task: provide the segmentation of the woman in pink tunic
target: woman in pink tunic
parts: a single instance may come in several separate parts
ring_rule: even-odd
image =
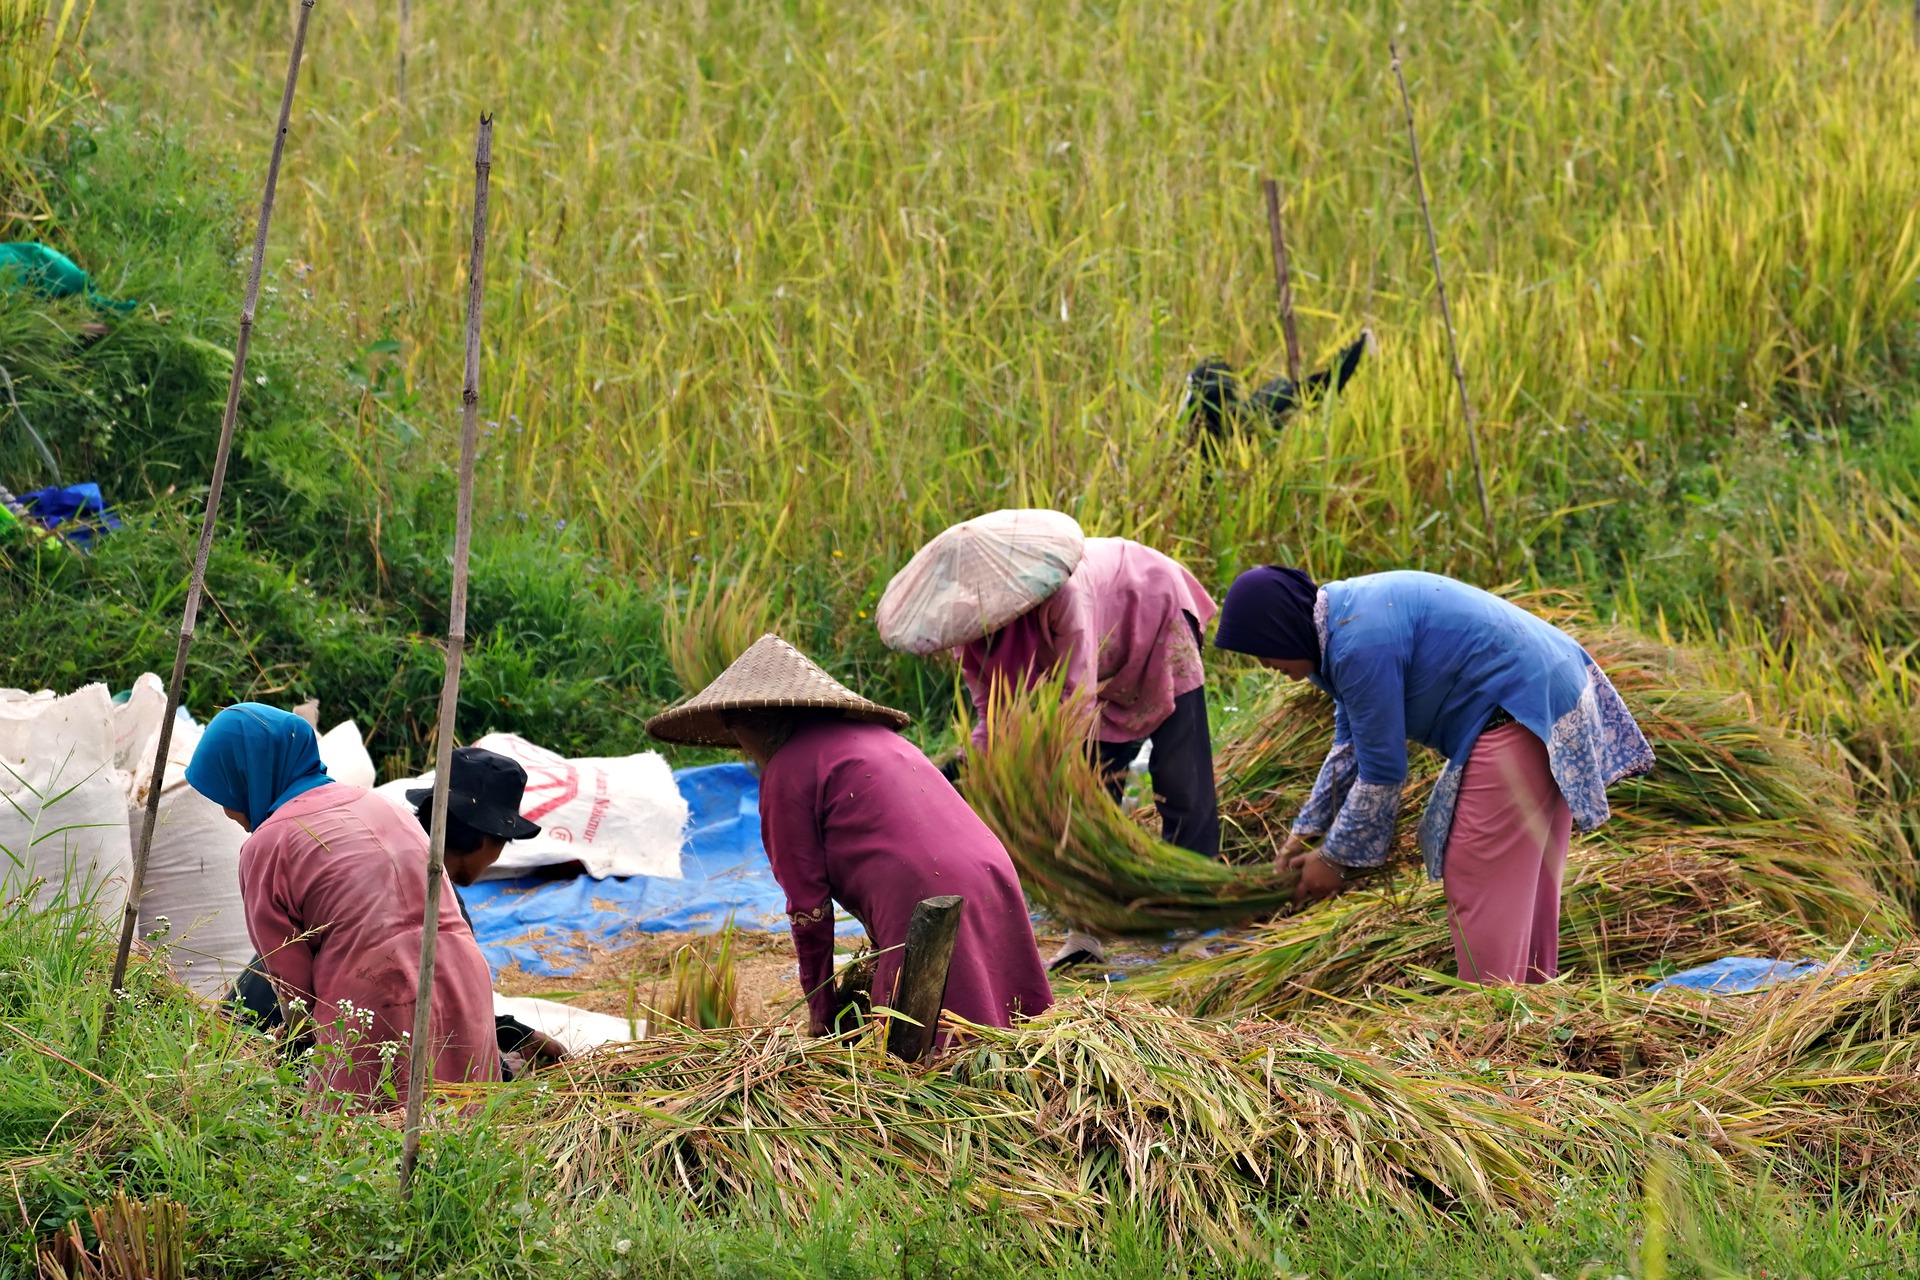
[[[851,693],[778,637],[765,636],[697,698],[650,721],[649,732],[670,741],[738,746],[761,766],[760,808],[763,838],[775,877],[785,891],[811,1029],[821,1035],[832,1023],[834,902],[858,918],[879,957],[871,989],[874,1006],[890,1004],[911,912],[923,899],[956,893],[965,900],[942,1008],[976,1024],[1008,1027],[1015,1015],[1035,1016],[1053,1003],[1017,875],[1002,845],[920,750],[896,732],[908,718]]]
[[[330,780],[320,762],[313,729],[296,716],[260,704],[240,703],[223,711],[210,724],[187,771],[187,782],[253,834],[240,851],[239,878],[249,934],[283,1001],[305,1004],[315,1042],[315,1085],[375,1108],[404,1102],[408,1055],[400,1049],[413,1027],[426,888],[427,836],[410,816],[382,796]],[[449,1083],[499,1080],[490,972],[449,888],[442,894],[429,1035],[433,1077]]]
[[[1116,798],[1127,768],[1145,742],[1153,743],[1149,767],[1165,840],[1208,857],[1218,857],[1220,836],[1200,648],[1202,632],[1217,610],[1208,593],[1183,566],[1152,548],[1122,538],[1089,538],[1082,559],[1061,587],[1021,616],[960,648],[963,675],[977,713],[972,746],[984,748],[986,711],[995,684],[1026,688],[1062,669],[1066,695],[1085,688],[1094,696],[1099,720],[1096,730],[1098,762]]]

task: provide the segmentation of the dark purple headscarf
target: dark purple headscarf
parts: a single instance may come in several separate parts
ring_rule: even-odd
[[[1318,585],[1300,568],[1264,566],[1241,573],[1230,587],[1221,610],[1215,641],[1216,648],[1263,658],[1312,660],[1317,671],[1321,661],[1320,644],[1313,617]]]

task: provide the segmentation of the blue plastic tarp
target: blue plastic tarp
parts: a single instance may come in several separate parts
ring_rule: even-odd
[[[1751,992],[1820,971],[1823,966],[1811,961],[1797,962],[1750,957],[1728,957],[1672,974],[1648,987],[1649,992],[1672,987],[1686,988],[1717,994],[1731,994]]]
[[[691,810],[682,859],[683,880],[644,876],[595,880],[585,876],[564,880],[529,879],[485,881],[462,891],[480,946],[495,974],[516,962],[523,971],[552,976],[567,975],[587,960],[590,947],[618,947],[640,933],[671,931],[713,932],[732,918],[736,928],[783,932],[788,926],[785,894],[774,879],[760,836],[757,775],[744,764],[727,764],[676,771],[675,779]],[[836,930],[843,935],[860,933],[859,923],[842,913]]]

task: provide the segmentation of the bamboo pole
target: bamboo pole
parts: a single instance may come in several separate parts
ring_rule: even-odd
[[[1396,44],[1390,42],[1390,53],[1405,117],[1414,171],[1434,272],[1439,305],[1448,339],[1452,369],[1467,430],[1475,482],[1490,552],[1498,566],[1500,555],[1483,470],[1475,420],[1469,396],[1448,297],[1423,173],[1410,101]]]
[[[479,400],[478,392],[487,207],[491,157],[492,116],[480,117],[475,153],[475,195],[469,278],[457,509],[445,669],[438,719],[432,817],[416,1007],[410,1046],[405,1130],[400,1175],[403,1194],[409,1192],[419,1146],[426,1072],[432,1049],[428,1042],[432,989],[444,868],[445,833],[457,706],[463,655]]]
[[[308,24],[315,0],[301,0],[258,220],[228,392],[187,593],[147,797],[110,984],[116,994],[123,989],[151,847],[189,650],[194,636],[232,443],[252,334],[270,222]],[[104,1043],[111,1028],[115,1005],[110,1002],[103,1020],[100,1042]]]
[[[1265,178],[1262,184],[1263,188],[1278,302],[1287,351],[1288,373],[1297,399],[1304,400],[1304,390],[1291,283],[1289,259],[1285,243],[1278,185],[1274,178]]]

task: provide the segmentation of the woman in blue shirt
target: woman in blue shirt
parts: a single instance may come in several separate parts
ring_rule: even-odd
[[[1246,653],[1294,679],[1307,679],[1335,699],[1335,741],[1278,860],[1300,870],[1299,900],[1309,901],[1340,892],[1349,871],[1380,866],[1387,860],[1408,769],[1407,740],[1429,745],[1448,759],[1419,825],[1418,840],[1430,876],[1444,881],[1461,976],[1470,981],[1545,981],[1557,972],[1560,889],[1571,829],[1592,830],[1608,819],[1607,786],[1652,768],[1653,751],[1604,673],[1570,636],[1499,597],[1447,577],[1415,571],[1382,572],[1318,586],[1299,569],[1263,567],[1239,575],[1226,597],[1215,643],[1221,649]]]

